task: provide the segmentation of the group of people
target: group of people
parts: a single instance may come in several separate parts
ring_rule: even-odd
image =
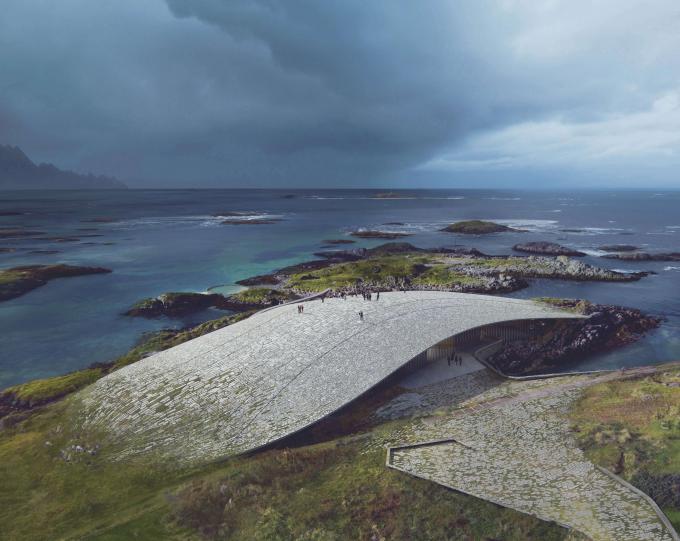
[[[373,292],[369,290],[352,291],[348,293],[344,290],[339,293],[340,298],[346,300],[348,296],[352,296],[361,294],[363,300],[370,301],[374,300],[374,298],[377,302],[380,298],[380,291],[375,292],[375,298]],[[297,307],[298,314],[304,314],[304,304],[298,304]],[[331,296],[336,296],[332,292],[328,292],[320,297],[323,304],[326,295]],[[360,321],[363,321],[364,317],[363,311],[359,311],[358,313]]]
[[[447,358],[448,367],[449,366],[451,366],[452,362],[457,366],[462,366],[463,359],[462,356],[454,352],[450,354]]]

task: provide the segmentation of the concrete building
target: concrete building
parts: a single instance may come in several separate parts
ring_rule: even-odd
[[[151,452],[183,461],[198,462],[213,460],[259,448],[301,430],[345,406],[399,370],[406,370],[447,356],[462,341],[531,335],[542,322],[583,317],[526,300],[457,293],[416,291],[381,293],[379,300],[367,301],[357,297],[307,301],[301,314],[294,303],[259,312],[245,320],[157,354],[108,375],[79,394],[77,420],[83,428],[107,431],[119,457]]]

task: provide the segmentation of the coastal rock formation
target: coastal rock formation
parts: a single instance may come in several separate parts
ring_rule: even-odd
[[[209,294],[185,292],[168,292],[155,297],[143,299],[137,303],[125,313],[125,315],[152,318],[163,316],[174,317],[186,315],[200,311],[215,306],[225,299],[223,296],[218,294]]]
[[[591,316],[587,319],[572,321],[567,325],[558,325],[549,331],[550,339],[544,342],[521,340],[508,342],[505,347],[487,360],[505,374],[517,375],[547,371],[563,367],[572,360],[581,359],[586,355],[617,348],[636,341],[643,334],[659,326],[661,319],[647,315],[636,309],[617,306],[594,304],[578,300],[547,299],[548,304]]]
[[[267,219],[264,218],[260,219],[235,219],[225,220],[220,223],[227,225],[264,225],[275,224],[283,220],[279,219]]]
[[[246,286],[273,285],[277,285],[280,281],[274,274],[267,274],[265,275],[259,275],[236,281],[235,283],[239,285]]]
[[[13,238],[32,237],[45,234],[46,233],[42,231],[28,230],[21,228],[0,228],[0,238],[9,239]]]
[[[255,216],[259,216],[263,213],[252,211],[223,211],[225,212],[220,212],[212,214],[213,217],[242,217]]]
[[[352,244],[356,242],[356,241],[349,239],[327,239],[322,241],[325,244],[333,245]]]
[[[598,247],[599,250],[607,252],[626,252],[635,251],[639,250],[639,247],[633,245],[625,244],[615,244],[613,245],[603,245]]]
[[[162,317],[179,317],[202,311],[208,308],[214,308],[237,312],[241,312],[273,306],[297,297],[293,293],[267,288],[259,287],[245,290],[227,297],[214,293],[171,292],[162,294],[158,296],[141,300],[124,314],[130,316],[153,318]]]
[[[473,248],[463,247],[423,249],[404,242],[382,244],[374,248],[359,248],[348,250],[330,250],[315,253],[321,259],[301,263],[277,270],[270,274],[257,276],[239,281],[239,285],[275,285],[281,290],[304,294],[330,289],[336,294],[361,292],[369,289],[392,290],[406,289],[488,293],[509,292],[524,288],[528,285],[527,279],[536,278],[588,281],[609,281],[622,282],[638,280],[647,273],[623,273],[593,266],[564,256],[553,257],[533,256],[489,256]]]
[[[474,235],[487,234],[501,232],[516,232],[521,230],[516,229],[500,224],[494,222],[479,220],[467,220],[453,223],[440,230],[442,231],[463,234],[476,234]]]
[[[0,301],[8,300],[22,295],[36,288],[44,285],[52,279],[85,275],[107,273],[113,272],[109,269],[98,267],[76,266],[61,264],[55,265],[36,265],[16,267],[4,270],[0,270]]]
[[[479,258],[462,259],[456,262],[452,262],[457,271],[471,276],[504,273],[527,278],[540,278],[582,281],[605,281],[618,282],[637,281],[648,274],[644,272],[624,273],[594,266],[563,256],[553,258],[542,256],[529,256],[527,257],[499,257],[483,259]]]
[[[365,239],[395,239],[410,236],[408,233],[390,232],[375,230],[358,230],[349,234],[352,236]]]
[[[629,251],[630,252],[612,253],[601,256],[604,258],[621,260],[624,261],[680,261],[680,252],[660,253],[649,253],[645,252]]]
[[[543,241],[538,241],[536,242],[531,242],[516,244],[513,246],[513,250],[526,253],[530,253],[540,255],[561,256],[583,257],[587,254],[555,243]]]

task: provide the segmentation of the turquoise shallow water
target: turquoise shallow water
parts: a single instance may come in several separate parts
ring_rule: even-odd
[[[527,297],[542,295],[576,297],[637,307],[666,317],[663,327],[639,343],[607,355],[585,359],[580,367],[591,369],[645,364],[680,359],[680,263],[621,263],[596,257],[601,244],[637,244],[650,251],[680,251],[680,192],[511,192],[471,190],[439,191],[399,191],[408,197],[401,199],[376,199],[375,191],[153,190],[126,191],[0,192],[0,212],[15,211],[23,213],[16,216],[0,216],[0,228],[21,226],[59,236],[72,236],[81,240],[67,242],[33,239],[0,240],[0,247],[14,248],[14,253],[0,253],[0,267],[57,262],[106,266],[114,273],[56,280],[17,299],[0,303],[0,388],[17,382],[66,372],[100,361],[109,360],[125,352],[146,332],[169,327],[182,327],[222,315],[211,310],[183,320],[130,318],[120,315],[138,299],[174,290],[202,291],[218,286],[228,292],[237,280],[311,258],[327,238],[342,238],[356,228],[384,229],[412,233],[407,240],[419,246],[470,245],[490,253],[509,253],[512,245],[520,241],[550,240],[589,251],[589,263],[627,270],[654,270],[657,274],[630,284],[600,284],[539,281],[514,296]],[[439,232],[440,228],[453,221],[472,218],[491,219],[530,230],[526,232],[470,238]],[[227,226],[215,215],[231,211],[254,211],[263,216],[283,219],[274,225]],[[353,246],[374,246],[385,241],[360,241]],[[35,250],[59,250],[58,254],[36,254]],[[403,225],[382,225],[401,221]]]

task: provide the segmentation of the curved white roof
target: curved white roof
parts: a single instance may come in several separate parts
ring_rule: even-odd
[[[555,310],[532,301],[460,293],[416,291],[381,293],[379,301],[364,301],[360,298],[316,300],[304,302],[304,314],[297,314],[297,305],[284,305],[258,313],[245,320],[159,353],[112,373],[84,390],[80,395],[82,407],[78,420],[87,428],[105,429],[111,434],[120,456],[155,450],[166,456],[192,461],[211,460],[255,449],[298,431],[337,410],[373,387],[427,348],[451,336],[482,325],[520,319],[577,318],[582,316]],[[365,313],[363,323],[358,317],[360,309]]]

